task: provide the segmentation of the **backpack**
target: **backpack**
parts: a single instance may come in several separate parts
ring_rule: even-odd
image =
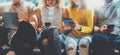
[[[42,29],[41,37],[38,41],[38,47],[39,47],[41,51],[41,55],[58,55],[62,52],[59,51],[61,51],[59,43],[57,42],[59,39],[59,33],[57,29],[53,28],[47,28],[43,30]],[[45,45],[41,42],[45,39],[49,40],[48,41],[48,45]]]

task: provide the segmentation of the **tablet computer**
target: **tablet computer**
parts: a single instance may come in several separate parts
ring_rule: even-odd
[[[70,18],[63,18],[63,22],[64,22],[66,26],[70,26],[70,24],[74,24],[74,21]]]
[[[5,29],[6,28],[15,28],[16,27],[13,23],[14,21],[18,19],[18,14],[14,12],[3,12],[2,15],[4,22]]]

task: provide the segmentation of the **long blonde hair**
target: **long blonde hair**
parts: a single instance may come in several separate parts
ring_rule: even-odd
[[[80,5],[79,4],[80,8],[85,9],[87,8],[87,0],[81,0]],[[69,2],[69,6],[70,8],[74,8],[73,4],[75,3],[71,0]]]
[[[47,5],[46,0],[42,0],[41,3],[41,7],[46,7]],[[56,7],[59,8],[60,6],[61,0],[56,0]]]

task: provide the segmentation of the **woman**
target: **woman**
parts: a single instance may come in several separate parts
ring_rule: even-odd
[[[72,29],[71,33],[66,36],[69,36],[65,38],[65,42],[67,49],[66,47],[67,51],[67,54],[70,55],[76,55],[77,46],[79,45],[79,55],[88,55],[89,44],[91,41],[91,33],[93,29],[93,19],[94,13],[91,9],[87,8],[86,0],[70,0],[70,3],[68,8],[69,18],[72,18],[73,19],[75,23],[71,25],[71,29]]]
[[[65,13],[67,13],[66,9],[60,7],[60,0],[42,0],[42,4],[41,8],[40,8],[36,10],[37,12],[38,21],[39,25],[38,24],[39,28],[45,24],[43,23],[50,22],[52,26],[54,26],[58,28],[62,27],[61,26],[60,24],[62,23],[62,17],[66,18],[67,16],[68,18],[68,14]]]
[[[32,3],[27,2],[23,0],[10,0],[10,2],[5,3],[1,3],[0,6],[0,15],[1,17],[1,13],[8,12],[13,12],[18,13],[18,21],[23,21],[30,22],[30,20],[28,20],[33,18],[31,18],[32,14],[31,13],[33,12],[34,4]],[[3,26],[5,25],[2,26],[3,32],[2,30],[0,31],[1,33],[0,37],[3,39],[0,39],[0,43],[3,43],[2,44],[0,47],[0,48],[5,46],[5,47],[7,46],[11,46],[11,41],[13,37],[16,33],[18,28],[18,26],[14,28],[11,28],[7,29]],[[12,23],[16,25],[18,23],[19,22],[14,22]],[[1,20],[3,20],[2,17]],[[15,21],[17,21],[16,19]],[[2,22],[1,21],[1,23],[2,23]],[[20,40],[20,39],[19,38],[19,40]],[[2,41],[3,42],[1,42],[1,41]],[[10,52],[11,52],[11,51],[10,50]],[[8,52],[8,54],[9,54],[9,53]]]
[[[51,24],[51,27],[57,28],[60,32],[62,29],[61,29],[62,28],[62,17],[64,17],[64,18],[67,17],[66,11],[65,11],[66,10],[60,7],[60,0],[42,0],[43,3],[42,3],[42,7],[36,10],[37,11],[37,17],[38,17],[39,28],[41,28],[41,26],[45,28],[46,26],[45,26],[45,23],[48,23]],[[61,55],[61,49],[60,49],[61,47],[60,47],[60,38],[56,38],[57,41],[56,41],[58,43],[59,47],[58,48],[59,49],[59,55]],[[48,40],[47,39],[43,39],[42,43],[43,42],[43,44],[48,44]],[[40,31],[39,38],[38,39],[40,39],[41,33]],[[38,42],[39,42],[39,41]],[[38,43],[39,44],[39,43]],[[44,55],[44,54],[43,55]]]

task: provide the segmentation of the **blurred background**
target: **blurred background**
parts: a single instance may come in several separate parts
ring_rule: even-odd
[[[93,8],[102,6],[104,4],[104,0],[87,0],[87,3],[89,7]],[[42,0],[25,0],[33,3],[37,6],[39,6],[41,2],[40,1]],[[62,0],[62,4],[60,5],[67,6],[69,2],[69,1],[70,0]],[[0,3],[9,2],[11,0],[0,0]]]

